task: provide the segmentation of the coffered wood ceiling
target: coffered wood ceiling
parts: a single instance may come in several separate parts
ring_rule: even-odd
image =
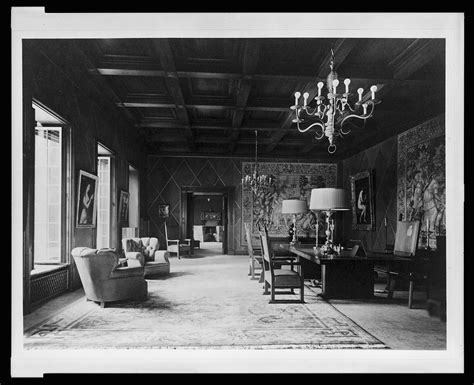
[[[90,87],[95,97],[112,105],[143,137],[149,154],[219,156],[232,157],[253,156],[255,149],[255,137],[254,130],[258,130],[259,157],[342,160],[445,110],[445,44],[443,39],[329,38],[318,39],[306,38],[234,38],[182,38],[151,39],[100,39],[49,41],[42,47],[52,55],[71,55],[76,58],[73,71],[76,77],[83,72],[81,85]],[[316,83],[328,76],[331,47],[335,51],[336,69],[341,80],[351,78],[351,90],[356,95],[356,88],[363,87],[366,91],[375,83],[379,90],[376,95],[383,100],[376,108],[374,117],[361,126],[353,127],[350,134],[337,141],[337,152],[331,155],[327,153],[327,139],[317,141],[312,133],[301,134],[296,129],[289,106],[294,103],[294,91],[316,93]]]

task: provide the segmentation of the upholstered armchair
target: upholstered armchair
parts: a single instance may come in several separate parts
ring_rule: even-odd
[[[163,250],[159,250],[159,240],[154,237],[144,237],[140,238],[122,238],[122,245],[127,261],[127,266],[134,267],[142,266],[145,270],[145,277],[156,275],[166,275],[170,273],[169,251]]]
[[[168,235],[168,230],[166,220],[164,224],[165,230],[166,244],[167,250],[171,253],[176,253],[179,260],[184,252],[189,256],[192,254],[193,250],[191,243],[193,241],[190,239],[186,239],[182,240],[176,239],[170,239]]]
[[[92,301],[99,302],[101,307],[105,307],[107,302],[111,302],[129,299],[139,299],[146,298],[147,294],[147,283],[144,277],[144,270],[143,266],[131,267],[124,267],[119,264],[119,256],[115,249],[101,249],[99,250],[86,247],[78,247],[73,249],[71,253],[74,259],[85,293],[87,299]]]

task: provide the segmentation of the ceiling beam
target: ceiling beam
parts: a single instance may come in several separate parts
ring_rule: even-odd
[[[182,128],[183,125],[179,122],[168,119],[145,118],[139,123],[135,124],[135,127],[140,128],[150,128],[165,129]],[[223,130],[227,132],[233,127],[231,125],[224,122],[220,123],[209,122],[207,121],[195,120],[191,125],[192,130]],[[241,126],[240,129],[242,131],[252,131],[256,130],[263,131],[275,131],[280,129],[279,124],[265,123],[256,123],[255,125],[251,125]]]
[[[393,70],[393,78],[400,81],[407,81],[408,78],[428,63],[439,53],[443,43],[441,39],[416,39],[395,58],[387,65]],[[395,82],[382,82],[376,85],[378,89],[376,93],[376,98],[381,99],[393,89],[402,85]],[[364,101],[368,100],[371,94],[370,90],[368,90],[363,97]]]
[[[335,43],[333,48],[334,54],[334,70],[336,71],[340,65],[344,62],[347,57],[357,44],[358,39],[338,39]],[[330,70],[331,56],[332,58],[331,52],[328,52],[319,67],[317,75],[320,78],[326,79],[327,75],[329,74]]]
[[[204,143],[220,145],[229,144],[233,142],[237,143],[239,145],[247,145],[252,146],[256,143],[254,138],[241,138],[237,140],[233,141],[230,137],[212,136],[202,136],[196,136],[194,140],[196,144],[197,143]],[[178,134],[176,135],[163,135],[158,133],[150,136],[150,140],[154,142],[165,143],[175,143],[184,142],[186,138],[184,138]],[[303,146],[307,144],[307,140],[303,139],[288,139],[281,143],[282,146]],[[259,144],[265,145],[270,143],[271,138],[263,138],[258,140]]]
[[[333,162],[339,160],[339,158],[330,157],[325,154],[319,154],[316,156],[313,154],[296,155],[293,153],[286,154],[282,153],[278,155],[278,159],[300,160],[309,160],[318,162]],[[198,149],[193,152],[187,152],[185,156],[203,158],[228,158],[228,153],[226,148],[220,148],[216,147],[214,152],[209,151],[209,149]],[[148,154],[149,157],[183,157],[183,153],[187,150],[184,148],[163,148],[156,154]],[[250,161],[254,161],[255,154],[250,151],[241,151],[234,153],[233,158],[246,158]],[[271,154],[259,154],[259,159],[275,160],[275,156]]]
[[[193,133],[190,124],[190,119],[185,106],[184,96],[180,84],[179,80],[176,74],[176,67],[172,51],[168,39],[152,39],[151,42],[153,56],[159,59],[162,67],[166,74],[165,79],[165,83],[172,99],[174,101],[176,109],[176,114],[178,118],[184,125],[183,133],[191,150],[193,149],[194,145]]]
[[[340,65],[346,58],[356,45],[356,39],[339,39],[335,42],[333,50],[335,58],[336,66]],[[291,110],[281,126],[281,130],[272,134],[271,143],[266,148],[266,152],[270,152],[274,150],[277,145],[279,144],[286,134],[288,129],[293,124],[294,112]],[[331,58],[331,52],[329,52],[319,66],[317,75],[318,77],[327,76],[330,70],[329,65]],[[301,93],[308,92],[310,101],[316,96],[317,90],[317,84],[314,80],[306,85]]]
[[[243,51],[242,70],[242,74],[244,77],[240,79],[237,87],[236,102],[236,108],[233,112],[232,123],[232,128],[230,133],[231,141],[229,148],[229,152],[232,154],[235,150],[236,142],[239,136],[239,131],[243,121],[248,101],[252,86],[252,80],[246,76],[254,73],[257,68],[260,51],[260,39],[246,39],[244,43]]]
[[[428,63],[440,52],[445,42],[441,39],[417,39],[391,61],[387,65],[393,69],[393,78],[404,80]]]
[[[171,108],[173,109],[177,107],[199,109],[226,110],[243,111],[247,110],[252,111],[287,112],[289,109],[288,103],[286,103],[280,98],[270,98],[266,99],[260,98],[260,105],[248,105],[244,104],[242,99],[236,103],[230,98],[206,97],[192,97],[187,104],[183,99],[176,99],[163,96],[141,96],[135,93],[134,96],[128,96],[122,101],[116,103],[117,106],[122,107],[151,108]],[[242,123],[242,119],[233,118],[233,128]],[[245,93],[250,92],[250,85],[248,85],[246,90]]]
[[[93,79],[92,83],[94,88],[99,89],[98,94],[105,94],[108,99],[114,103],[118,103],[121,99],[109,85],[102,76]],[[71,46],[72,46],[74,50],[84,62],[84,67],[89,68],[93,67],[93,60],[76,42],[71,42]],[[133,125],[136,120],[128,109],[126,108],[122,110],[125,116],[129,123]],[[92,48],[96,48],[93,45]]]
[[[250,81],[265,81],[298,82],[313,82],[325,81],[328,71],[329,65],[326,65],[326,75],[318,76],[311,76],[280,74],[257,74],[257,73],[245,75],[237,73],[217,72],[181,71],[176,71],[177,78],[200,78],[204,79],[237,80],[244,79]],[[89,71],[93,74],[106,76],[145,77],[154,77],[163,78],[168,75],[165,70],[149,68],[149,65],[144,66],[141,62],[133,66],[130,64],[125,65],[121,63],[115,63],[107,66],[99,65],[98,68],[91,68]],[[441,80],[403,79],[379,77],[350,77],[353,82],[360,83],[379,83],[401,85],[425,86],[430,84],[439,83],[445,83]]]

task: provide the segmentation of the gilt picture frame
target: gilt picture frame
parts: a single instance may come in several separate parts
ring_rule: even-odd
[[[375,229],[374,197],[373,184],[373,174],[370,170],[366,170],[350,176],[351,192],[352,222],[352,228],[355,230],[361,230],[370,231]]]
[[[119,223],[124,224],[128,224],[129,203],[129,192],[122,190],[120,191],[119,210]]]
[[[168,218],[169,216],[169,209],[170,205],[168,204],[159,204],[158,207],[159,217],[162,218]]]
[[[76,222],[76,228],[96,228],[97,212],[97,203],[98,176],[90,173],[83,170],[79,170],[77,197]]]

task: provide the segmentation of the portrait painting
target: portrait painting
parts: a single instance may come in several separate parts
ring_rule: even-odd
[[[128,222],[128,215],[129,209],[128,211],[129,205],[129,192],[127,192],[122,190],[120,191],[119,210],[119,222],[123,224],[127,224]]]
[[[375,226],[373,183],[373,176],[371,171],[367,170],[350,176],[351,188],[352,223],[354,230],[373,230]]]
[[[83,170],[79,170],[77,205],[76,222],[76,227],[88,228],[92,228],[96,227],[96,222],[97,208],[96,201],[98,185],[98,177]]]
[[[160,204],[158,208],[159,210],[159,217],[162,218],[168,218],[169,216],[169,204]]]

